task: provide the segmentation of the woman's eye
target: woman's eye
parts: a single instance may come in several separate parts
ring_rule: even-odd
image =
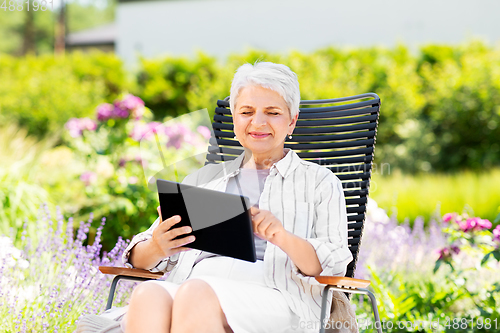
[[[273,115],[277,115],[280,113],[276,112],[271,112],[269,114]]]

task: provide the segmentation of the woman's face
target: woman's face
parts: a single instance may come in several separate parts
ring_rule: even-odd
[[[275,91],[258,86],[248,86],[240,90],[233,113],[234,131],[238,140],[243,147],[251,150],[254,155],[269,156],[269,157],[282,156],[285,138],[288,134],[293,132],[299,114],[292,121],[289,110],[283,98]]]

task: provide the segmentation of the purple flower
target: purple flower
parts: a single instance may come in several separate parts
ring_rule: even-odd
[[[97,178],[96,174],[90,171],[86,171],[80,175],[80,180],[84,182],[86,186],[88,186],[96,180]]]
[[[489,220],[485,219],[479,219],[478,223],[478,227],[481,229],[490,229],[492,227],[492,223]]]
[[[494,240],[500,241],[500,225],[497,225],[495,229],[492,231]]]
[[[105,121],[113,117],[114,110],[114,106],[112,104],[106,103],[102,103],[104,104],[100,104],[97,108],[97,120],[103,122],[101,121]]]
[[[83,118],[73,118],[69,119],[65,126],[68,130],[71,136],[75,138],[81,136],[84,130],[94,131],[97,127],[97,125],[94,121],[87,117]]]
[[[454,254],[459,254],[460,252],[460,248],[458,246],[454,245],[453,244],[450,248],[451,252],[456,253]]]

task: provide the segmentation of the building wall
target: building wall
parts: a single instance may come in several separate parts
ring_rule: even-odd
[[[274,52],[284,52],[294,49],[307,52],[326,46],[367,46],[376,45],[393,46],[400,42],[413,47],[429,42],[446,43],[459,43],[469,38],[480,37],[490,42],[500,41],[500,1],[490,0],[335,0],[181,0],[175,1],[140,1],[120,2],[117,11],[118,37],[116,43],[116,51],[129,64],[135,64],[138,53],[148,57],[164,55],[193,55],[197,49],[222,58],[231,53],[243,51],[249,47],[262,49]]]

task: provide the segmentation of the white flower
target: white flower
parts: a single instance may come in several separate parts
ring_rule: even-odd
[[[22,251],[14,247],[12,240],[8,237],[0,236],[0,260],[4,260],[7,266],[12,268],[16,266],[22,269],[29,267],[29,262],[22,258]]]
[[[368,198],[367,206],[367,210],[366,214],[368,219],[373,222],[377,222],[381,223],[386,224],[390,221],[390,219],[384,209],[378,207],[378,205],[374,199]]]

